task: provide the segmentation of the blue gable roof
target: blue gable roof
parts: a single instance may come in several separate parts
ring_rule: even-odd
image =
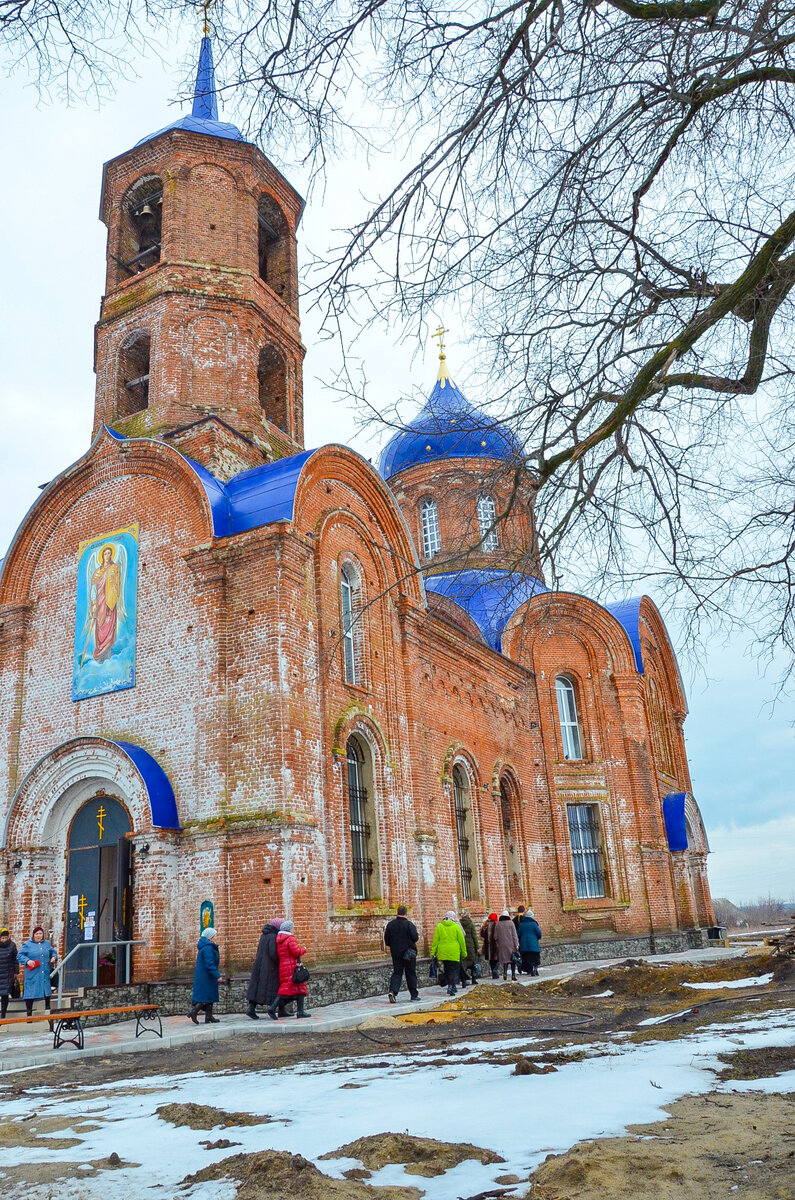
[[[436,383],[425,407],[404,430],[394,435],[383,450],[380,460],[380,472],[385,480],[410,466],[440,458],[477,457],[520,462],[522,458],[522,447],[512,433],[500,422],[473,407],[449,377],[444,375]]]
[[[520,606],[535,595],[548,591],[545,584],[533,576],[501,569],[472,569],[426,576],[425,585],[427,590],[443,595],[458,604],[475,622],[491,648],[501,653],[501,637],[507,623]]]
[[[293,520],[295,495],[301,473],[306,462],[315,453],[314,449],[239,473],[225,484],[218,480],[202,465],[186,456],[182,456],[198,476],[210,503],[214,534],[218,537],[226,537],[281,521]]]

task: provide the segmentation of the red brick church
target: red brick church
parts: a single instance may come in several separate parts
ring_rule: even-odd
[[[522,901],[533,906],[547,939],[592,943],[636,937],[639,949],[694,945],[714,922],[706,872],[707,840],[690,784],[683,732],[687,706],[674,652],[659,612],[648,596],[609,606],[545,587],[537,549],[530,482],[513,435],[467,401],[443,361],[425,409],[385,445],[378,470],[344,445],[304,450],[296,233],[303,201],[275,166],[217,113],[210,42],[204,39],[192,112],[104,164],[100,215],[108,230],[106,290],[96,330],[96,401],[93,440],[83,457],[50,482],[21,525],[0,567],[0,799],[3,827],[1,918],[22,937],[40,922],[62,950],[134,940],[134,975],[139,981],[183,974],[192,963],[202,907],[211,904],[227,971],[250,961],[264,916],[290,913],[317,962],[378,958],[385,915],[405,901],[426,937],[446,909],[468,907],[475,916]]]

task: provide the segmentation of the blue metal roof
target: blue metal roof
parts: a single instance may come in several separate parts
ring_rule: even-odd
[[[476,623],[488,645],[501,653],[501,637],[507,623],[520,606],[535,595],[549,591],[544,583],[533,576],[501,569],[470,569],[424,577],[427,590],[443,595],[458,604]]]
[[[382,452],[379,467],[384,480],[411,466],[440,458],[477,457],[520,462],[523,448],[513,434],[498,421],[473,407],[449,377],[444,375],[437,382],[424,408],[405,429],[392,437]]]
[[[226,537],[276,522],[293,520],[295,494],[305,462],[315,453],[315,449],[254,468],[237,475],[225,483],[218,480],[202,465],[186,456],[182,456],[195,472],[203,486],[211,507],[214,534],[218,537]]]
[[[642,597],[637,597],[621,601],[602,606],[613,615],[624,628],[628,635],[632,646],[636,667],[639,674],[644,675],[644,668],[640,638],[640,608]]]
[[[172,830],[179,830],[180,826],[174,792],[169,778],[158,762],[144,749],[134,744],[117,740],[112,743],[125,753],[136,768],[145,786],[149,799],[152,823],[155,827]]]
[[[688,850],[688,843],[685,810],[686,792],[667,794],[663,800],[663,815],[669,849],[673,852]]]
[[[217,98],[211,39],[206,36],[202,39],[195,85],[192,112],[139,140],[135,146],[142,145],[168,131],[178,129],[210,136],[244,142],[245,138],[239,129],[233,124],[219,121],[218,116]]]

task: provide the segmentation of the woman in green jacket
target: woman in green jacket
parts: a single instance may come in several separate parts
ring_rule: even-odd
[[[436,927],[431,948],[431,954],[436,957],[438,962],[444,969],[448,995],[454,996],[459,975],[459,963],[466,958],[466,945],[463,931],[453,911],[449,911]]]

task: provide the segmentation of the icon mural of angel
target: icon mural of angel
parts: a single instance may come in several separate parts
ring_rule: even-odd
[[[99,663],[106,661],[111,654],[121,629],[127,617],[124,600],[127,565],[127,550],[122,542],[110,542],[103,545],[88,556],[86,567],[87,593],[90,601],[84,630],[85,642],[80,664],[84,662],[93,637],[93,659]]]

